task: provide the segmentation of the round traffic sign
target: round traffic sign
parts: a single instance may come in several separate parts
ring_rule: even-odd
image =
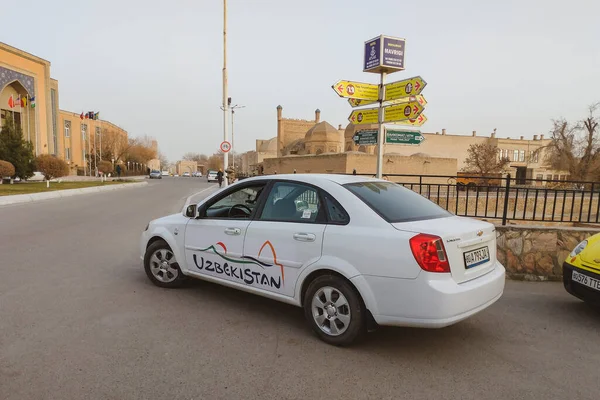
[[[229,152],[231,149],[231,143],[227,141],[223,141],[220,145],[220,150],[225,153]]]
[[[404,109],[404,114],[406,117],[410,116],[411,112],[411,107],[407,105]]]
[[[355,92],[355,87],[353,85],[349,84],[346,89],[348,95],[353,95]]]
[[[357,117],[358,121],[358,122],[362,122],[363,118],[363,114],[362,113],[358,113]]]
[[[411,82],[410,82],[406,84],[405,89],[406,94],[411,94],[412,90],[413,90],[413,86]]]

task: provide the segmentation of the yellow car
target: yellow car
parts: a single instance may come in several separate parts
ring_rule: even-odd
[[[563,265],[563,282],[566,290],[571,294],[589,303],[600,307],[600,234],[597,234],[578,244],[568,256]]]

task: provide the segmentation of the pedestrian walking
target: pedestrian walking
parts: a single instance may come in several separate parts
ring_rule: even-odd
[[[119,165],[117,165],[116,170],[118,178],[122,177],[121,176],[121,166]]]
[[[217,171],[217,179],[220,188],[222,187],[223,179],[223,173],[222,169],[219,169],[218,173]]]

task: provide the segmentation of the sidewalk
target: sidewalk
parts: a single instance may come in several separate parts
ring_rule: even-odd
[[[127,183],[104,186],[98,186],[76,189],[61,190],[28,194],[23,194],[4,196],[0,196],[0,206],[34,202],[44,200],[68,197],[85,194],[110,191],[128,188],[134,188],[144,186],[148,184],[145,180],[144,182]]]

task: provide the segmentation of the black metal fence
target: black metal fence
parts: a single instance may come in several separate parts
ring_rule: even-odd
[[[599,222],[600,212],[600,182],[553,180],[518,178],[508,176],[461,176],[388,174],[384,175],[384,179],[400,184],[420,194],[456,215],[479,218],[498,219],[505,225],[509,220],[520,221],[557,222],[590,224]],[[358,174],[368,176],[373,174]]]

